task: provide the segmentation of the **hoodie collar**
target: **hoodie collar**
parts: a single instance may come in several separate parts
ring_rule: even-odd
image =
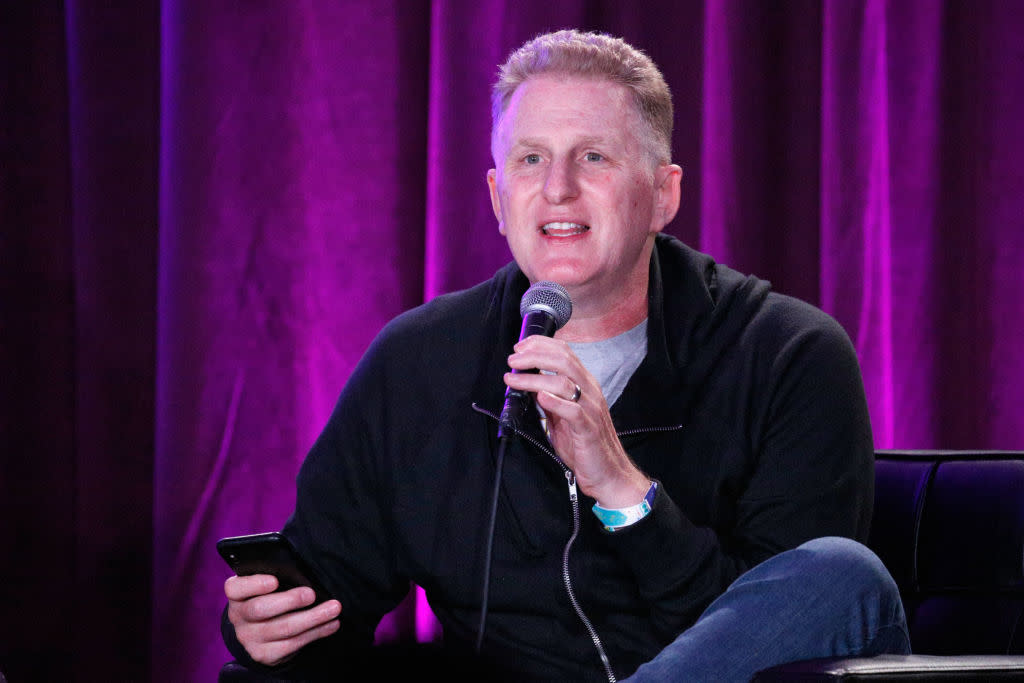
[[[735,344],[743,330],[760,308],[770,288],[769,284],[752,276],[745,276],[717,263],[709,256],[693,250],[671,235],[658,234],[651,258],[648,293],[648,347],[646,356],[611,409],[613,421],[620,432],[678,426],[689,412],[689,405],[696,392],[711,374],[718,359]],[[498,330],[489,361],[484,363],[474,393],[480,406],[497,415],[503,406],[505,386],[501,379],[507,368],[507,358],[518,339],[521,326],[519,303],[530,283],[513,261],[497,272],[494,279],[487,312],[486,329]]]

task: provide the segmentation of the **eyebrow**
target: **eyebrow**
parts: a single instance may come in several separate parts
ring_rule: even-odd
[[[573,141],[573,147],[580,147],[594,145],[603,145],[611,143],[608,138],[600,136],[587,136]],[[524,138],[513,143],[510,148],[527,147],[546,147],[548,146],[544,140],[537,138]]]

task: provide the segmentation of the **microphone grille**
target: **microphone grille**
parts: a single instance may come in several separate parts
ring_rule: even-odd
[[[572,304],[569,294],[563,286],[551,281],[540,281],[530,286],[521,299],[520,312],[524,318],[529,311],[546,310],[554,317],[556,324],[556,329],[560,329],[569,319],[572,313]]]

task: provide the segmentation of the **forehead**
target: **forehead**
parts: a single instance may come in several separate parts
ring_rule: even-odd
[[[564,138],[577,134],[615,138],[632,138],[631,131],[636,130],[640,118],[633,101],[631,90],[622,85],[605,79],[557,75],[543,75],[530,78],[516,89],[500,119],[496,133],[506,145],[515,144],[523,138],[539,136]]]

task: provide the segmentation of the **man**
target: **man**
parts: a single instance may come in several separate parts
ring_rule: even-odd
[[[619,39],[565,30],[533,39],[508,59],[494,90],[492,145],[495,167],[487,175],[494,212],[515,259],[490,281],[421,306],[390,323],[366,353],[299,474],[297,508],[284,529],[336,599],[310,608],[313,593],[305,588],[273,594],[273,577],[231,577],[224,638],[242,662],[299,670],[335,658],[335,671],[370,642],[378,620],[401,600],[411,580],[424,587],[450,647],[468,649],[476,635],[500,410],[507,386],[535,394],[537,410],[509,443],[498,502],[489,605],[481,657],[516,680],[612,680],[634,674],[637,680],[743,680],[773,663],[822,656],[908,650],[899,597],[876,557],[851,539],[865,539],[871,518],[873,448],[860,374],[850,341],[833,319],[660,234],[679,206],[682,170],[670,162],[672,108],[668,88],[651,60]],[[518,342],[520,299],[530,282],[559,282],[572,296],[573,316],[553,337],[533,336]]]

